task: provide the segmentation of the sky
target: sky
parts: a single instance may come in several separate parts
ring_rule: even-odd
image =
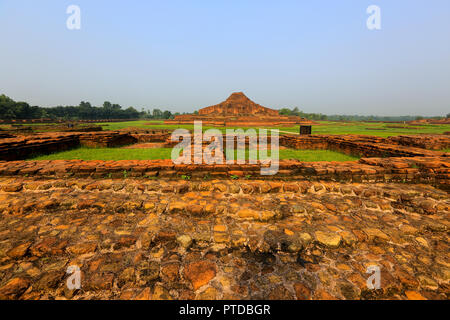
[[[109,0],[0,0],[0,92],[16,100],[42,106],[77,105],[83,100],[99,106],[106,100],[127,107],[151,109],[158,108],[181,112],[191,112],[223,101],[233,92],[242,91],[255,102],[270,108],[296,107],[306,112],[334,114],[385,115],[389,116],[408,115],[441,116],[450,112],[450,1],[446,0],[327,0],[292,1],[238,0],[123,1]],[[68,5],[78,5],[81,11],[81,30],[69,30],[65,24],[69,16],[66,12]],[[370,15],[365,10],[371,5],[378,5],[381,11],[381,30],[369,30],[365,24]]]

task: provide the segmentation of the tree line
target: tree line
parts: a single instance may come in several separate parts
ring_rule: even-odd
[[[357,115],[327,115],[319,113],[307,113],[300,111],[298,107],[292,108],[294,109],[284,108],[280,109],[279,112],[281,115],[292,116],[299,116],[307,119],[314,120],[319,120],[342,121],[408,121],[424,119],[440,119],[445,117],[450,119],[450,113],[443,117],[438,116],[434,117],[412,116],[379,116],[371,115],[367,116]]]
[[[44,118],[72,120],[89,120],[112,119],[171,119],[179,113],[171,114],[173,113],[167,110],[163,111],[159,109],[155,109],[151,111],[142,109],[139,113],[134,107],[129,107],[125,109],[120,105],[105,101],[101,107],[93,106],[88,102],[83,101],[77,106],[67,106],[47,107],[31,106],[25,102],[17,102],[3,94],[0,97],[0,119],[10,120],[15,119],[40,119]]]
[[[157,109],[137,111],[134,107],[129,107],[125,109],[120,105],[105,101],[101,107],[93,106],[88,102],[83,101],[77,106],[67,106],[47,107],[31,106],[25,102],[17,102],[3,94],[0,97],[0,119],[10,120],[17,119],[40,119],[44,118],[70,120],[90,120],[113,119],[173,119],[179,112],[172,113],[171,111]],[[299,110],[296,106],[294,109],[285,108],[279,109],[279,114],[290,116],[298,116],[312,120],[355,121],[404,121],[419,120],[425,118],[420,116],[381,116],[341,115],[327,115],[319,113],[307,113]],[[439,119],[443,117],[427,117]],[[450,119],[450,113],[445,116]],[[196,110],[193,114],[199,114]]]

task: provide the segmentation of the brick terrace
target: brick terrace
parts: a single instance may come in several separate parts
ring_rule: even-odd
[[[448,196],[450,167],[449,154],[420,148],[440,149],[449,148],[449,136],[432,136],[384,138],[357,136],[297,136],[285,135],[280,137],[280,144],[291,148],[330,149],[363,156],[359,161],[306,163],[297,161],[280,161],[280,173],[263,181],[258,173],[261,165],[173,165],[170,160],[148,161],[2,161],[0,165],[0,299],[309,299],[449,299],[450,288],[449,229],[450,200]],[[21,158],[44,149],[58,150],[83,143],[111,145],[127,143],[130,136],[137,142],[167,142],[168,133],[141,133],[107,132],[39,135],[31,138],[8,138],[0,141],[0,156],[9,159],[15,150]],[[77,264],[82,270],[82,289],[71,291],[66,288],[66,268]],[[381,289],[373,291],[366,288],[366,267],[377,264],[381,269]],[[193,178],[188,182],[177,178],[187,174]],[[250,178],[228,179],[233,175]]]

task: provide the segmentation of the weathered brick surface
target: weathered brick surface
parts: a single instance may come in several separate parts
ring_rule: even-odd
[[[450,148],[450,136],[444,134],[442,135],[423,135],[401,136],[389,137],[388,140],[394,143],[402,145],[409,146],[431,150],[441,150]]]
[[[124,133],[116,132],[108,131],[110,132],[104,132],[92,134],[80,134],[78,137],[80,145],[88,147],[114,147],[126,145],[136,143],[137,139],[128,134]]]
[[[0,178],[0,299],[295,299],[450,299],[448,234],[450,210],[448,193],[426,185],[289,181],[238,180],[180,181],[129,179],[60,179]],[[73,291],[66,288],[67,268],[74,265],[81,269],[81,289]],[[381,272],[381,289],[372,291],[366,287],[367,267],[377,265]],[[12,184],[20,187],[8,189]]]
[[[258,116],[256,115],[269,116],[279,116],[278,111],[273,109],[267,108],[255,103],[245,96],[244,92],[235,92],[230,95],[227,100],[219,104],[203,108],[198,111],[198,115],[211,115],[215,116],[219,115],[240,116],[251,115]]]
[[[303,136],[289,135],[283,135],[279,138],[281,146],[297,149],[328,149],[365,157],[394,157],[433,156],[443,156],[442,152],[426,150],[424,146],[430,149],[444,149],[450,145],[450,138],[445,135],[430,135],[417,137],[405,136],[385,138],[370,136],[342,135],[338,136],[316,135]],[[156,130],[130,129],[126,130],[101,132],[83,132],[34,134],[30,136],[19,136],[0,139],[0,159],[5,160],[23,159],[35,153],[45,153],[65,150],[79,145],[91,147],[113,147],[136,143],[155,142],[164,142],[166,146],[171,147],[179,142],[172,141],[170,133],[166,130]],[[222,136],[224,146],[227,142],[227,135]],[[250,139],[247,137],[245,143],[247,147]],[[266,143],[270,143],[270,135]],[[237,138],[234,143],[236,149]]]
[[[309,163],[291,160],[280,161],[278,174],[266,177],[260,176],[260,168],[269,164],[174,165],[171,160],[88,161],[70,160],[48,161],[0,161],[0,299],[446,299],[450,298],[448,229],[450,225],[450,159],[448,154],[417,148],[415,139],[402,138],[396,141],[377,137],[353,136],[297,136],[280,137],[282,145],[300,149],[329,149],[366,156],[358,161]],[[24,157],[43,148],[54,151],[84,141],[106,145],[128,143],[129,139],[144,142],[169,138],[167,132],[109,132],[105,134],[83,133],[40,135],[29,138],[3,139],[0,143],[0,155],[16,153]],[[66,285],[68,267],[76,265],[81,269],[82,286],[80,290],[69,290]],[[367,268],[374,265],[381,269],[381,289],[372,291],[366,287]],[[446,139],[433,137],[436,146]]]
[[[129,176],[146,178],[158,176],[168,178],[179,179],[182,175],[197,179],[203,179],[209,176],[215,177],[246,176],[253,179],[257,178],[293,180],[322,180],[356,182],[398,182],[425,183],[434,185],[444,189],[448,189],[450,180],[450,157],[392,157],[390,158],[363,158],[358,161],[338,162],[302,162],[295,160],[279,160],[279,170],[275,176],[260,176],[261,166],[269,167],[269,163],[247,164],[187,164],[174,165],[171,159],[163,160],[83,161],[79,160],[12,161],[0,162],[0,176],[31,175],[48,178],[53,177],[84,177],[103,178],[107,177],[122,178]]]
[[[95,147],[116,147],[141,142],[163,142],[167,140],[169,136],[166,130],[162,131],[149,131],[140,132],[132,131],[133,132],[121,131],[91,132],[75,132],[65,133],[61,132],[36,134],[24,136],[9,136],[0,140],[0,160],[16,160],[25,159],[33,155],[40,154],[46,154],[66,150],[80,146]]]
[[[38,134],[31,136],[19,136],[11,138],[1,139],[0,142],[0,160],[11,160],[24,159],[34,154],[46,153],[62,151],[79,146],[78,134],[70,133],[54,133],[52,134]]]
[[[415,142],[419,138],[407,136],[402,136],[396,139],[394,137],[386,138],[373,136],[357,135],[311,135],[307,136],[287,135],[280,136],[280,145],[295,149],[315,149],[334,150],[348,154],[366,157],[404,157],[427,156],[441,156],[445,153],[428,150],[416,146]],[[423,143],[430,142],[430,145],[436,146],[436,140],[443,144],[450,139],[444,135],[436,135],[434,136],[421,136]]]

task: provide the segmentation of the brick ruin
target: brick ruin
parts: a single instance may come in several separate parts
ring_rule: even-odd
[[[234,92],[226,100],[219,104],[203,108],[198,111],[198,115],[178,115],[172,120],[166,120],[165,124],[192,124],[196,121],[202,121],[204,125],[221,126],[243,126],[247,127],[252,126],[291,126],[301,124],[311,124],[315,122],[296,116],[285,116],[279,115],[278,111],[257,104],[251,100],[242,92]]]
[[[22,136],[9,136],[0,140],[0,160],[22,160],[34,155],[46,154],[73,149],[81,146],[88,147],[115,147],[142,142],[163,142],[167,140],[170,133],[166,130],[138,130],[130,131],[123,130],[119,131],[93,132],[50,133],[44,133]]]
[[[81,132],[37,134],[33,136],[6,136],[0,140],[0,239],[0,299],[229,299],[233,300],[264,299],[450,299],[450,280],[448,232],[450,225],[450,155],[437,150],[450,148],[450,136],[438,135],[402,136],[386,138],[348,135],[280,135],[280,146],[298,149],[329,149],[363,157],[357,161],[337,162],[302,162],[294,160],[280,160],[278,175],[260,177],[260,167],[267,164],[174,165],[171,160],[82,161],[76,160],[35,161],[19,160],[44,151],[59,151],[80,146],[120,146],[132,143],[160,143],[165,146],[173,146],[169,131],[135,129],[106,132]],[[367,268],[374,265],[381,269],[381,287],[377,291],[366,288]],[[66,286],[68,266],[77,265],[82,273],[82,288],[70,289]]]
[[[224,116],[222,117],[231,116],[272,116],[276,117],[279,116],[278,111],[273,109],[267,108],[255,103],[245,96],[244,92],[235,92],[230,95],[225,101],[216,105],[211,106],[203,108],[198,111],[198,114],[201,115]]]
[[[450,159],[448,153],[420,148],[419,143],[425,145],[430,149],[450,148],[450,137],[443,135],[403,136],[384,138],[372,136],[338,135],[314,135],[302,136],[285,134],[280,136],[279,141],[280,146],[296,149],[331,150],[362,157],[359,161],[335,162],[303,162],[295,160],[280,160],[278,173],[272,178],[363,182],[386,182],[399,181],[421,183],[429,183],[445,189],[449,189]],[[104,132],[41,134],[33,136],[24,136],[0,140],[0,159],[8,161],[0,163],[0,175],[32,174],[47,177],[52,176],[63,177],[78,176],[99,178],[106,175],[120,178],[125,170],[134,177],[155,176],[178,179],[182,174],[200,179],[205,176],[222,177],[236,176],[240,177],[249,176],[260,177],[260,168],[269,164],[260,161],[256,164],[202,164],[174,165],[171,160],[113,161],[79,161],[75,160],[53,161],[10,161],[25,159],[33,155],[66,150],[80,146],[95,147],[114,147],[145,142],[161,142],[163,147],[173,147],[179,142],[171,140],[170,132],[155,130],[151,131],[139,130],[129,131],[124,130]],[[202,152],[210,142],[203,141]],[[224,148],[226,148],[227,136],[223,135]],[[237,148],[237,139],[235,139],[233,149]],[[192,159],[196,156],[192,145]],[[245,142],[247,149],[249,141],[247,136]],[[270,147],[270,138],[267,143]]]
[[[33,135],[37,133],[50,132],[93,132],[102,131],[102,127],[97,125],[88,125],[82,124],[78,121],[79,122],[67,122],[63,124],[41,124],[34,126],[26,126],[19,124],[3,125],[0,129],[0,134],[25,135]]]

